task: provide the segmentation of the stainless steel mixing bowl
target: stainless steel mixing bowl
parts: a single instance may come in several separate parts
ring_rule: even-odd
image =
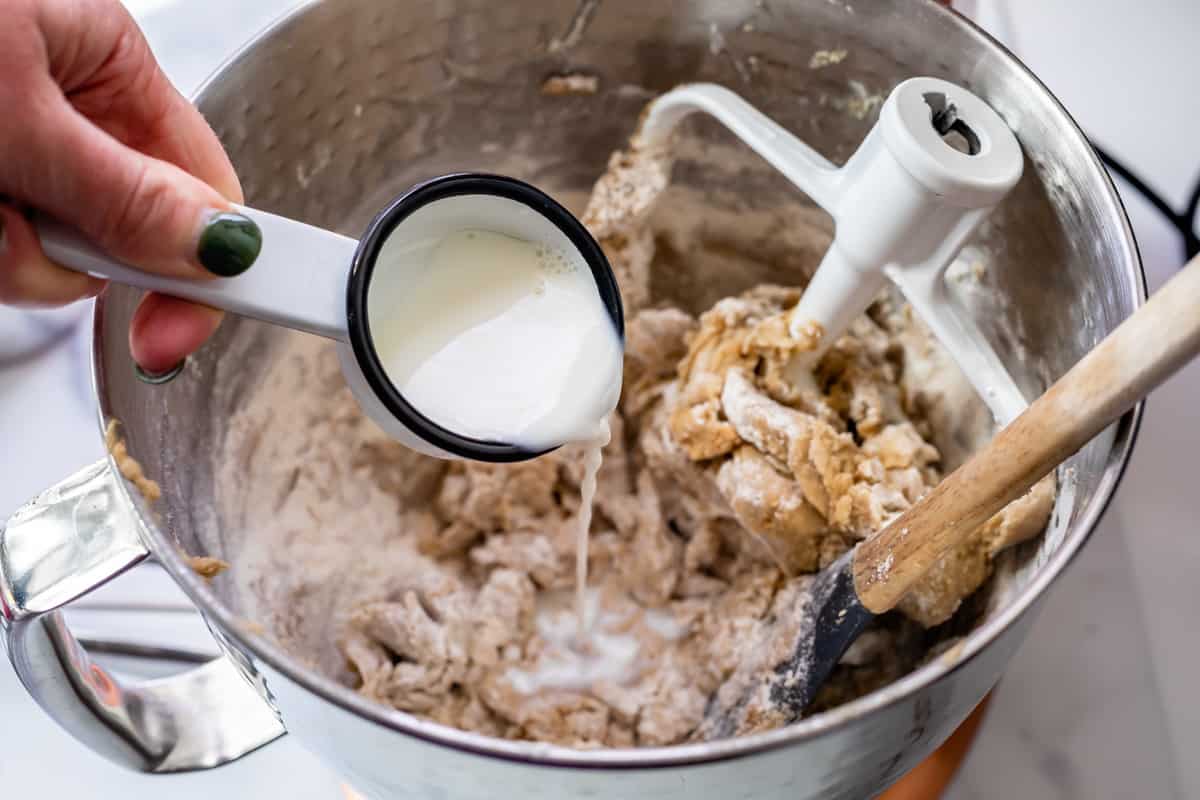
[[[1133,237],[1113,187],[1081,132],[1046,89],[1004,49],[952,12],[920,0],[722,0],[612,0],[497,2],[490,0],[332,0],[309,3],[260,35],[207,83],[197,101],[228,147],[251,204],[355,235],[381,200],[424,177],[463,168],[508,172],[571,198],[587,191],[651,94],[690,80],[726,83],[840,164],[871,126],[878,96],[912,75],[935,75],[961,83],[989,102],[1013,126],[1028,158],[1024,178],[975,241],[989,261],[984,281],[998,291],[975,303],[975,313],[1012,371],[1031,389],[1060,374],[1140,303],[1145,289]],[[373,704],[274,646],[253,623],[241,618],[233,594],[215,591],[189,571],[178,550],[222,556],[253,532],[223,524],[215,506],[213,463],[227,420],[268,369],[278,330],[232,318],[179,380],[159,388],[133,380],[126,333],[136,296],[115,286],[96,305],[94,365],[102,420],[120,419],[131,450],[163,484],[164,498],[151,510],[105,460],[80,472],[10,519],[0,541],[0,607],[11,659],[25,685],[50,714],[87,745],[134,769],[159,772],[215,766],[290,732],[371,797],[458,798],[860,798],[873,795],[932,751],[996,683],[1023,637],[1046,590],[1088,538],[1115,489],[1133,441],[1137,411],[1087,447],[1059,474],[1063,486],[1047,537],[1015,554],[1011,581],[993,591],[986,615],[963,643],[885,689],[775,732],[715,743],[640,750],[574,751],[459,732]],[[58,608],[149,554],[157,557],[199,607],[228,657],[171,680],[128,686],[91,661],[65,628]],[[691,148],[676,168],[675,181],[704,191],[715,206],[762,210],[795,198],[794,189],[710,124],[689,127]],[[654,288],[655,296],[699,307],[764,276],[730,274],[715,285],[695,285],[680,264],[663,266]],[[599,89],[591,96],[556,96],[539,90],[547,76],[575,72],[597,77]],[[814,52],[838,48],[850,54],[840,64],[810,69]]]

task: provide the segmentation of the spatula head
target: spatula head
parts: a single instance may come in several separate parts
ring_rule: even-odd
[[[704,719],[694,735],[694,739],[706,741],[780,727],[799,718],[849,647],[875,616],[857,598],[851,568],[853,551],[849,551],[816,576],[806,576],[792,580],[778,594],[759,638],[749,645],[736,671],[730,676],[711,699]]]

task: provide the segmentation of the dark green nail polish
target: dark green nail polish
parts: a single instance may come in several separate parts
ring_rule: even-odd
[[[176,366],[162,373],[153,373],[143,369],[140,365],[134,363],[134,372],[136,377],[142,382],[153,385],[161,385],[169,382],[178,376],[183,370],[187,362],[186,358],[180,361]]]
[[[223,212],[212,217],[204,228],[199,241],[198,260],[209,272],[222,277],[231,277],[241,274],[251,266],[258,256],[262,245],[262,234],[257,224],[246,216],[232,212]]]

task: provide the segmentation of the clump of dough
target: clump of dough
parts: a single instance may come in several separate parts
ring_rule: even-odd
[[[815,385],[789,379],[790,359],[816,344],[811,340],[787,337],[786,322],[799,297],[795,291],[766,286],[720,302],[701,316],[674,382],[668,425],[672,440],[699,469],[711,474],[741,527],[761,540],[784,574],[812,573],[858,541],[875,534],[901,514],[942,479],[940,452],[920,431],[929,427],[919,407],[908,401],[900,330],[918,324],[906,315],[861,317],[818,365]],[[1004,547],[1038,534],[1046,523],[1055,494],[1052,476],[984,525],[968,541],[942,559],[903,600],[898,610],[927,627],[944,623],[991,574],[993,556]]]
[[[231,564],[221,559],[209,556],[195,556],[183,555],[185,562],[191,570],[206,581],[210,581],[227,570]]]

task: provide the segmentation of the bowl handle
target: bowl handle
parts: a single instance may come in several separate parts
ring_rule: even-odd
[[[23,685],[42,708],[74,737],[113,762],[141,772],[162,773],[209,768],[232,761],[286,733],[277,713],[228,658],[219,657],[201,667],[164,679],[130,683],[122,681],[92,660],[67,627],[59,609],[145,559],[149,553],[139,538],[139,523],[120,486],[121,478],[106,460],[89,466],[41,494],[0,525],[0,627],[10,659]]]

